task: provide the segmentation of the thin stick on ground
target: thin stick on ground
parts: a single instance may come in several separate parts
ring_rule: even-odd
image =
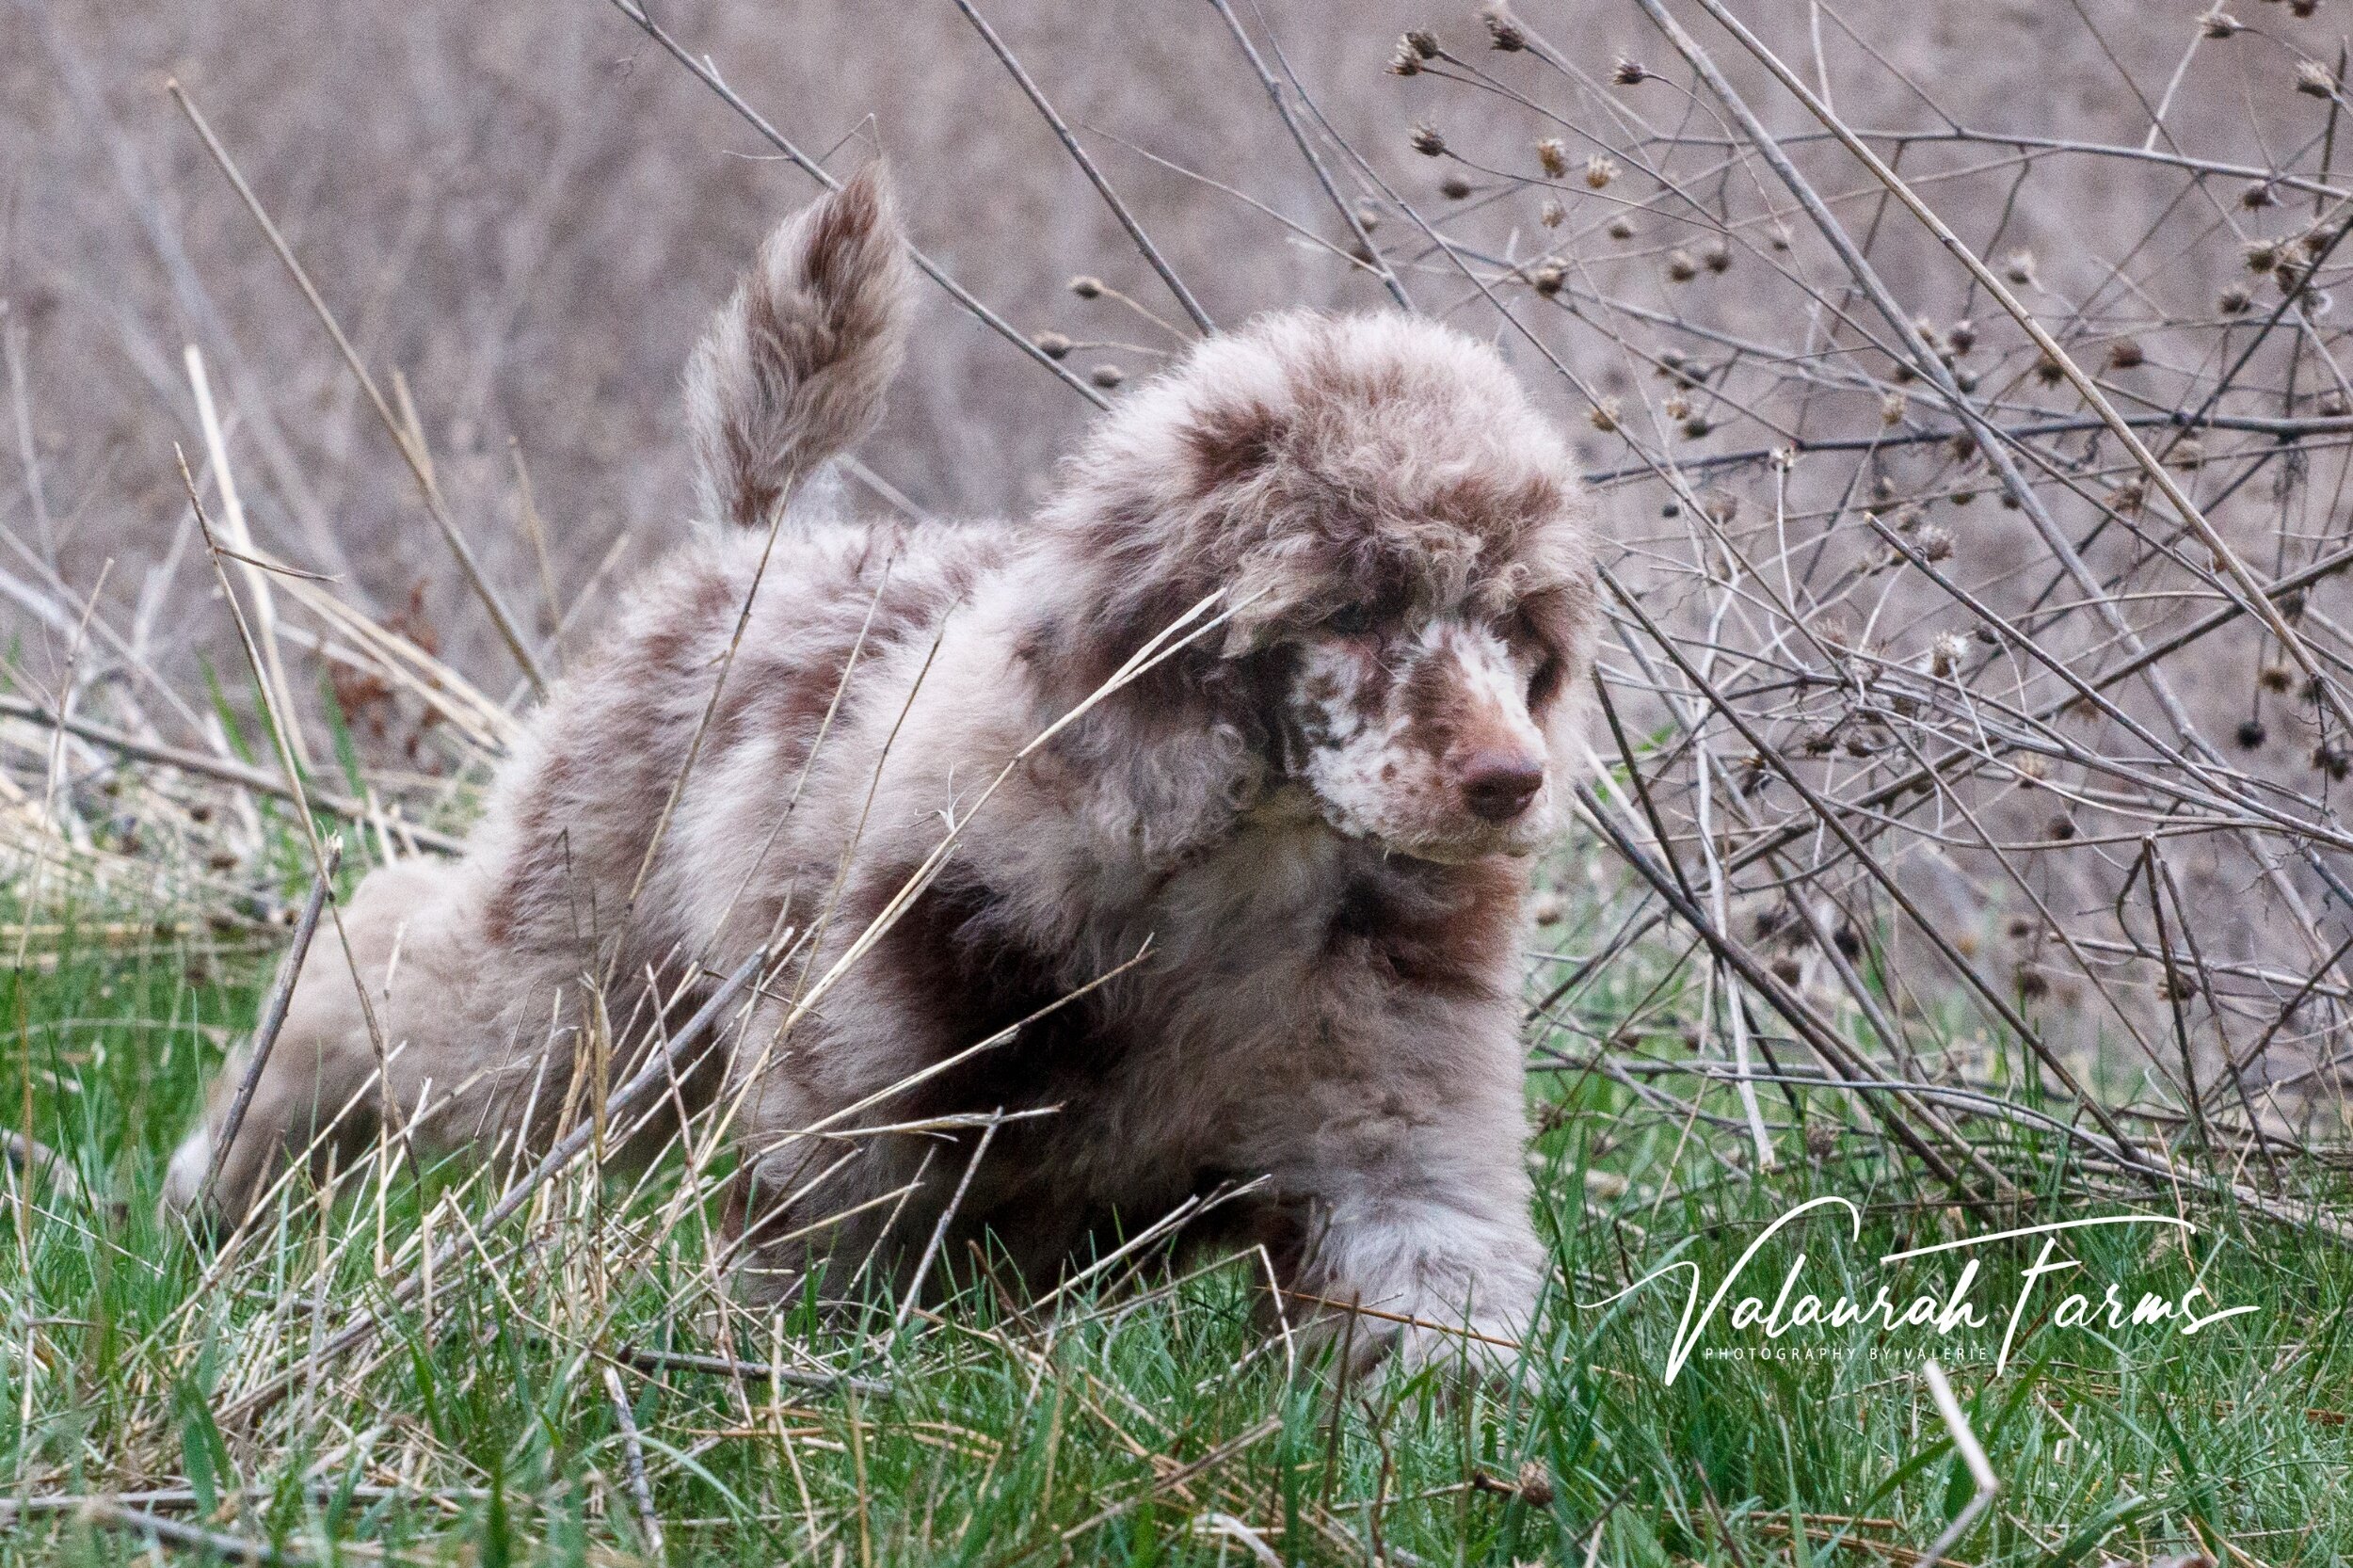
[[[325,858],[297,918],[289,945],[280,961],[250,1043],[249,1059],[235,1094],[215,1137],[211,1156],[197,1192],[193,1209],[200,1214],[205,1212],[223,1162],[235,1141],[285,1021],[290,1001],[323,910],[332,893],[332,880],[342,862],[343,841],[339,834],[328,840]]]

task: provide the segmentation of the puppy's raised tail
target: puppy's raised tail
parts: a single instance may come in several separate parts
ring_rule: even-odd
[[[686,384],[689,421],[705,515],[723,523],[764,527],[778,503],[818,464],[866,436],[880,419],[885,391],[902,360],[913,275],[885,168],[879,162],[868,165],[837,190],[781,224],[763,244],[755,265],[713,322],[689,364]]]

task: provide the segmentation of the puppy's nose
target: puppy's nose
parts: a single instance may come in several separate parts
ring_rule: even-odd
[[[1464,771],[1461,786],[1467,808],[1476,815],[1489,822],[1508,822],[1525,811],[1545,782],[1545,768],[1540,759],[1515,751],[1482,751],[1472,756]]]

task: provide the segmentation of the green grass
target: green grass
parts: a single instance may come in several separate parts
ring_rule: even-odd
[[[2069,1251],[2093,1278],[2255,1310],[2184,1338],[2165,1324],[2098,1333],[2057,1328],[2038,1305],[2004,1374],[1989,1365],[2029,1243],[1982,1248],[1988,1329],[1944,1338],[1789,1335],[1818,1357],[1730,1360],[1700,1354],[1664,1384],[1683,1285],[1664,1280],[1603,1309],[1579,1308],[1678,1256],[1716,1281],[1765,1224],[1805,1198],[1834,1193],[1862,1206],[1862,1240],[1823,1224],[1769,1244],[1752,1272],[1767,1301],[1801,1245],[1810,1289],[1871,1291],[1880,1255],[2023,1222],[1961,1213],[1853,1125],[1836,1096],[1767,1097],[1783,1163],[1759,1180],[1734,1162],[1744,1136],[1592,1076],[1539,1073],[1538,1205],[1561,1270],[1525,1387],[1454,1395],[1447,1379],[1340,1381],[1266,1336],[1248,1260],[1121,1279],[1038,1316],[967,1266],[960,1298],[904,1330],[803,1310],[763,1320],[721,1306],[707,1262],[715,1218],[702,1202],[671,1203],[674,1170],[633,1189],[566,1187],[435,1280],[429,1303],[391,1305],[386,1288],[412,1265],[426,1208],[439,1240],[488,1208],[487,1182],[361,1169],[330,1202],[294,1195],[223,1266],[152,1216],[162,1163],[228,1038],[250,1020],[268,952],[121,934],[36,941],[33,968],[0,977],[0,1120],[63,1152],[90,1193],[82,1203],[12,1185],[0,1224],[0,1468],[24,1512],[0,1506],[0,1562],[129,1562],[152,1549],[138,1534],[95,1527],[71,1498],[165,1491],[155,1513],[312,1560],[507,1563],[651,1559],[602,1353],[623,1344],[827,1365],[886,1383],[888,1395],[810,1392],[696,1372],[619,1368],[669,1562],[1254,1562],[1257,1547],[1216,1520],[1238,1520],[1284,1562],[1909,1562],[1967,1502],[1972,1487],[1918,1372],[1924,1350],[1945,1363],[2005,1490],[1952,1556],[1975,1563],[2141,1561],[2202,1546],[2253,1563],[2335,1562],[2353,1553],[2353,1360],[2345,1342],[2353,1253],[2320,1235],[2199,1205],[2193,1240],[2147,1226],[2080,1233]],[[2102,1191],[2053,1144],[2005,1133],[1985,1153],[2040,1196],[2029,1219],[2173,1208],[2156,1194]],[[384,1332],[341,1356],[316,1352],[334,1329],[375,1312]],[[1641,995],[1629,977],[1580,1016],[1590,1029]],[[253,1410],[243,1397],[282,1372],[288,1391]],[[1950,1280],[1949,1259],[1927,1259],[1905,1281]]]

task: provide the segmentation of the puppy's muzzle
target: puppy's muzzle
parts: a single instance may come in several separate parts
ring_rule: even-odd
[[[1466,760],[1458,784],[1465,808],[1474,815],[1489,823],[1506,824],[1524,814],[1545,784],[1545,771],[1541,758],[1516,750],[1484,750]]]

